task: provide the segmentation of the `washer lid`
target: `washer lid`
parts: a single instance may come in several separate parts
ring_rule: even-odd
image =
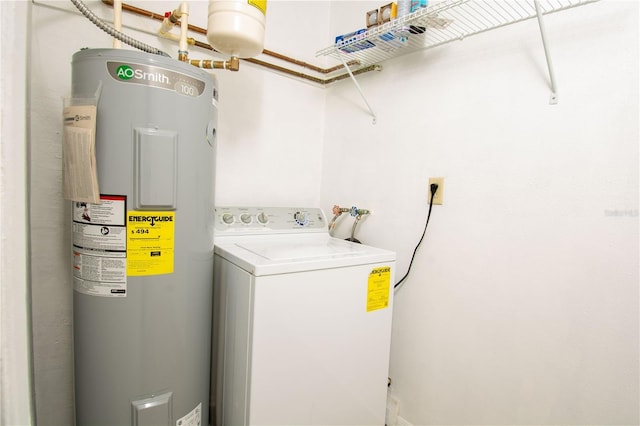
[[[310,244],[300,241],[293,240],[289,241],[256,241],[236,244],[242,248],[271,261],[298,260],[318,258],[330,256],[361,254],[366,251],[363,247],[352,244],[346,244],[346,241],[335,239],[330,239],[320,244]]]
[[[230,261],[245,270],[255,275],[269,275],[358,265],[383,262],[390,262],[395,260],[395,253],[385,250],[331,237],[323,234],[306,234],[293,236],[248,237],[231,239],[226,241],[222,238],[216,241],[215,253]]]

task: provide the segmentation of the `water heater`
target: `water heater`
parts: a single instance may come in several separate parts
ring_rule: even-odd
[[[215,79],[209,73],[173,59],[137,51],[109,49],[89,49],[74,53],[72,63],[72,101],[93,98],[97,103],[95,141],[100,203],[73,203],[72,237],[73,243],[75,390],[77,425],[200,426],[209,423],[209,385],[213,258],[213,206],[215,135],[217,119],[217,88]]]

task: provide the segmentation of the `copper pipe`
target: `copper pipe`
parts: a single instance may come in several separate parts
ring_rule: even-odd
[[[352,75],[357,75],[372,71],[378,71],[382,68],[378,65],[371,65],[367,67],[352,71]],[[345,79],[350,77],[348,73],[344,73],[342,74],[322,81],[324,85],[325,85],[341,80]]]
[[[330,73],[338,70],[344,68],[343,65],[337,65],[333,67],[324,69],[310,65],[305,62],[293,59],[287,62],[294,63],[303,67],[306,67],[322,73]],[[215,51],[215,49],[210,45],[206,43],[191,39],[193,42],[189,43],[204,49]],[[265,49],[263,52],[264,54],[268,54],[279,59],[283,56],[277,53],[269,51]],[[355,65],[359,64],[359,61],[355,60],[346,63],[349,65]]]
[[[270,50],[264,49],[262,53],[293,64],[324,74],[328,74],[343,68],[343,65],[339,65],[329,68],[322,68],[308,63]],[[134,13],[142,16],[146,16],[161,21],[165,19],[164,14],[159,14],[140,8],[123,3],[122,6],[122,10]],[[208,33],[206,29],[189,24],[188,29],[194,32],[205,35]],[[102,0],[103,3],[107,5],[113,6],[113,0]],[[347,65],[355,65],[359,64],[359,61],[355,60],[347,63]],[[203,46],[205,43],[196,42],[196,46],[207,48]],[[209,46],[209,50],[216,50]]]
[[[343,65],[339,65],[329,68],[322,68],[308,63],[303,61],[299,60],[265,49],[264,49],[262,53],[294,64],[304,68],[308,68],[314,71],[325,74],[330,73],[343,68]],[[354,60],[347,63],[347,65],[358,65],[360,61]]]
[[[195,40],[194,41],[194,45],[197,47],[214,51],[213,47],[206,43]]]
[[[344,73],[328,79],[323,79],[312,76],[273,64],[252,58],[243,59],[243,60],[263,67],[296,77],[305,79],[324,86],[331,83],[345,79],[350,77],[348,73]],[[372,71],[380,70],[379,65],[372,65],[358,70],[352,71],[352,75],[357,75]]]
[[[322,79],[299,72],[263,61],[252,58],[242,59],[242,60],[248,62],[292,76],[301,78],[312,81],[312,82],[324,85],[349,77],[347,73],[342,74],[329,79]],[[210,45],[196,40],[194,46],[209,50],[214,50]],[[353,72],[354,75],[359,74],[377,69],[376,66],[370,66]],[[335,70],[343,68],[341,64],[340,66],[334,67]]]
[[[338,70],[342,69],[345,67],[344,66],[340,64],[333,67],[324,69],[323,73],[331,73]],[[351,60],[353,61],[348,61],[347,64],[348,66],[359,65],[360,63],[360,61],[356,60]]]
[[[324,80],[310,75],[295,71],[273,64],[253,58],[245,58],[243,60],[260,66],[280,72],[293,76],[309,80],[316,83],[324,85]]]
[[[145,16],[162,21],[164,18],[164,14],[160,15],[154,13],[150,11],[126,4],[123,3],[122,8],[124,10],[144,16]],[[102,0],[104,4],[108,5],[113,6],[113,0]]]

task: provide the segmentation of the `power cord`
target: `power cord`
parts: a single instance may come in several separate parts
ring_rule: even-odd
[[[439,185],[433,182],[430,186],[431,195],[429,204],[429,208],[427,217],[424,229],[421,237],[414,250],[408,269],[406,273],[394,286],[394,290],[396,289],[405,281],[409,274],[417,251],[421,244],[425,236],[431,213],[433,205],[433,201]]]

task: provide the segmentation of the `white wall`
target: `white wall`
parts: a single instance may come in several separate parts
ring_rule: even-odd
[[[82,47],[111,47],[110,38],[77,13],[71,3],[59,1],[35,1],[31,28],[33,33],[31,75],[32,98],[31,121],[32,140],[31,163],[32,273],[35,387],[38,425],[71,425],[73,421],[72,298],[69,227],[69,211],[62,197],[61,172],[61,118],[62,98],[70,94],[71,55]],[[216,181],[216,204],[221,205],[317,205],[319,198],[324,116],[324,93],[321,88],[293,80],[242,62],[239,73],[218,72],[220,97]],[[328,10],[323,2],[269,2],[265,48],[311,61],[314,52],[304,51],[297,34],[310,26],[320,30],[307,36],[326,40]],[[157,31],[158,21],[124,14],[125,32],[176,56],[178,46],[145,33]],[[191,23],[206,28],[207,1],[191,2]],[[159,13],[172,9],[178,2],[135,2],[126,2]],[[97,1],[87,1],[87,5],[100,16],[111,19],[110,9]],[[189,56],[193,59],[212,59],[208,52],[194,48]],[[203,35],[199,40],[207,42]]]
[[[392,389],[400,400],[400,415],[413,424],[639,424],[638,322],[639,318],[638,181],[639,108],[638,3],[633,1],[602,1],[545,18],[560,94],[558,105],[548,105],[550,91],[538,26],[533,20],[385,63],[383,71],[364,75],[358,79],[379,120],[374,126],[354,86],[346,80],[328,90],[321,206],[354,205],[374,211],[363,221],[356,236],[364,242],[398,251],[398,277],[406,271],[412,250],[422,231],[427,211],[427,184],[429,176],[445,176],[444,205],[433,208],[429,229],[406,284],[396,293],[391,365]],[[332,8],[332,29],[335,34],[357,28],[369,3],[342,2]],[[347,236],[350,219],[343,219],[337,234]]]

